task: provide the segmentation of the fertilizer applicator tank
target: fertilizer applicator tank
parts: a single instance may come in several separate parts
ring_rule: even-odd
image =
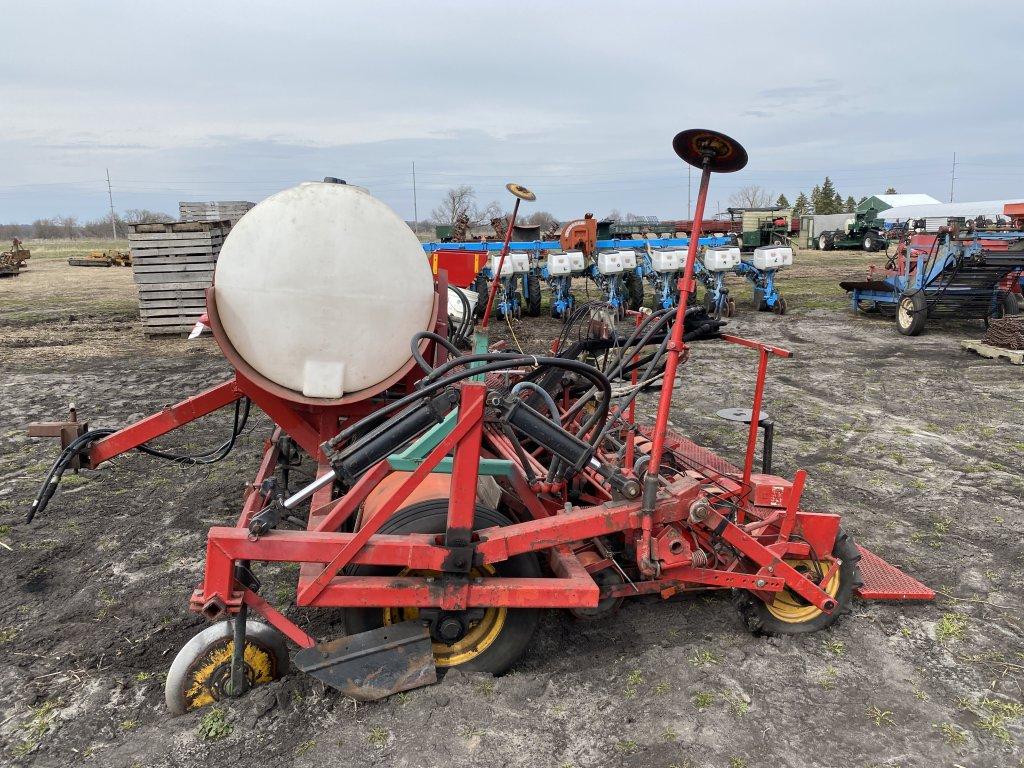
[[[343,183],[314,182],[287,189],[257,204],[234,226],[221,248],[208,301],[208,311],[216,340],[237,371],[277,395],[295,402],[330,404],[366,399],[391,385],[411,368],[410,339],[415,333],[433,328],[437,310],[432,275],[417,237],[395,212],[365,191]]]

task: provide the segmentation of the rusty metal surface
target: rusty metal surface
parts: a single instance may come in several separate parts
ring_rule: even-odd
[[[402,691],[433,684],[437,679],[430,635],[426,626],[417,621],[408,621],[353,635],[337,638],[297,652],[292,659],[297,667],[353,699],[364,701],[374,701]]]

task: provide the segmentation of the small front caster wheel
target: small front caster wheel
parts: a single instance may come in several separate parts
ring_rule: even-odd
[[[234,644],[233,635],[233,621],[224,621],[209,626],[196,635],[179,651],[169,670],[165,686],[165,700],[170,713],[176,716],[231,697],[231,662]],[[289,670],[289,654],[282,636],[268,624],[247,620],[244,659],[246,680],[249,688],[278,679]]]

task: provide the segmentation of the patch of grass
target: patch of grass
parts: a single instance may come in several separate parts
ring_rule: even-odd
[[[692,702],[697,709],[703,711],[710,707],[715,702],[715,697],[713,693],[708,691],[698,691],[692,698]]]
[[[967,732],[950,723],[935,724],[942,734],[946,743],[950,746],[955,747],[959,747],[965,744],[967,740]]]
[[[296,747],[295,754],[298,756],[302,755],[308,752],[313,749],[316,745],[317,741],[310,739],[300,744]]]
[[[197,731],[201,738],[207,741],[217,741],[225,738],[231,734],[233,730],[233,726],[228,719],[225,710],[219,707],[212,707],[204,715],[198,724]]]
[[[663,681],[656,684],[652,690],[657,695],[663,695],[669,691],[672,687],[666,682]]]
[[[701,649],[693,654],[689,660],[690,664],[695,667],[708,666],[718,664],[720,659],[713,651],[706,649]]]
[[[867,708],[866,713],[876,726],[893,726],[895,723],[892,718],[893,713],[888,710],[883,710],[874,705]]]
[[[825,690],[834,690],[837,685],[838,671],[831,663],[826,669],[821,679],[818,681],[820,686]]]
[[[673,742],[677,740],[678,734],[670,727],[666,727],[662,735],[665,740],[669,742]]]
[[[845,643],[840,640],[832,638],[826,638],[821,642],[825,650],[835,656],[843,656],[845,652]]]
[[[741,757],[730,757],[730,768],[747,768],[747,763],[745,759]]]
[[[639,744],[634,740],[628,739],[626,740],[621,740],[616,743],[615,748],[620,752],[624,754],[630,754],[637,751],[639,748]]]
[[[119,728],[122,730],[127,731],[135,729],[139,724],[136,720],[132,719],[125,719],[119,723]]]
[[[388,730],[380,726],[374,726],[371,730],[368,736],[368,741],[370,745],[379,750],[384,748],[390,738],[390,734]]]
[[[37,707],[32,709],[32,716],[18,727],[24,734],[20,742],[13,747],[12,751],[16,757],[22,757],[29,754],[37,748],[46,734],[51,730],[52,722],[56,714],[56,709],[59,704],[59,700],[47,700]]]
[[[490,696],[493,693],[495,685],[493,680],[482,680],[475,686],[476,690],[486,696]]]
[[[8,628],[0,629],[0,646],[13,640],[18,634],[18,629],[9,626]]]
[[[627,675],[626,682],[626,686],[623,693],[628,700],[636,697],[639,686],[643,684],[644,680],[641,670],[633,670]]]
[[[968,628],[968,618],[966,615],[954,612],[949,612],[942,616],[936,625],[936,636],[939,642],[946,642],[952,640],[961,640],[965,635]]]
[[[1011,743],[1012,739],[1006,725],[1007,719],[1003,716],[995,714],[980,717],[975,723],[976,727],[998,740],[1007,744]]]

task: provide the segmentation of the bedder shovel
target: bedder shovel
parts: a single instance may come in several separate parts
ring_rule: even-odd
[[[293,661],[298,668],[351,698],[362,701],[374,701],[399,692],[432,684],[437,681],[437,677],[429,629],[419,621],[407,621],[356,634],[339,637],[300,651],[293,656]]]

